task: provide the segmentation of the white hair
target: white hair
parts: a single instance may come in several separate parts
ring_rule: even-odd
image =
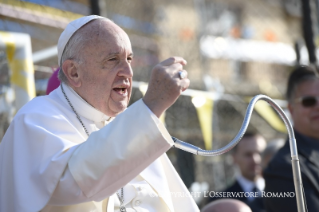
[[[80,62],[82,61],[81,54],[81,49],[83,49],[86,43],[87,38],[85,38],[81,32],[82,31],[77,31],[70,39],[67,44],[61,58],[61,66],[58,75],[58,77],[61,82],[68,83],[68,80],[64,73],[62,69],[62,64],[63,64],[65,60],[72,59],[78,61],[76,62]]]

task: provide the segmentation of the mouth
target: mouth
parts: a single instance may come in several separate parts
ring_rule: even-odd
[[[128,90],[129,86],[125,85],[120,85],[122,86],[118,86],[114,88],[113,87],[113,91],[114,91],[118,94],[122,96],[127,96],[128,92]]]

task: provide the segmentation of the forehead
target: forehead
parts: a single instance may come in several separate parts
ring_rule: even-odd
[[[239,143],[237,148],[237,152],[242,152],[240,153],[251,151],[263,151],[266,145],[266,143],[263,137],[259,136],[254,136],[250,137],[246,137],[242,139]]]
[[[83,30],[83,36],[85,36],[86,43],[85,47],[87,50],[91,50],[96,51],[101,50],[110,52],[115,51],[123,51],[123,50],[131,52],[132,50],[130,41],[128,35],[118,26],[112,22],[108,20],[102,19],[98,19],[87,25]]]
[[[294,92],[296,97],[307,96],[319,96],[319,79],[311,79],[313,80],[308,80],[301,83],[296,87],[295,92]]]

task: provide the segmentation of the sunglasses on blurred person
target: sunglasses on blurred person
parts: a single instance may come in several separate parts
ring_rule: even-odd
[[[318,102],[319,96],[304,96],[306,97],[301,97],[294,100],[299,103],[299,102],[301,103],[303,107],[307,108],[315,106]]]

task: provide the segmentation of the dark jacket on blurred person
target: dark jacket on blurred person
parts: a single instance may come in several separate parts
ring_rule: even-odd
[[[286,198],[278,197],[267,197],[271,196],[266,193],[271,191],[273,195],[277,192],[295,192],[293,178],[289,141],[287,140],[285,144],[277,153],[271,161],[265,171],[264,176],[266,183],[265,194],[268,195],[264,200],[265,205],[267,212],[283,212],[287,211],[292,212],[297,212],[297,208],[296,197],[284,197]],[[319,140],[307,137],[295,131],[295,135],[297,143],[298,152],[303,185],[306,198],[306,204],[309,212],[315,212],[319,211]]]
[[[237,180],[235,180],[235,182],[229,187],[224,191],[227,192],[235,192],[237,193],[244,192],[243,188],[241,186]],[[244,196],[240,197],[234,198],[231,199],[236,199],[241,201],[247,204],[248,202],[248,198]]]
[[[266,212],[266,210],[264,204],[264,198],[260,197],[255,198],[252,202],[247,203],[249,204],[247,205],[251,208],[252,212]]]

